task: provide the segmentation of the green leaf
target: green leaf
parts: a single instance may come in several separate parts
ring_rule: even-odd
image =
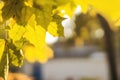
[[[35,29],[36,23],[35,19],[35,15],[32,15],[28,22],[28,26],[29,25],[34,29]]]
[[[18,15],[17,20],[16,20],[18,24],[25,26],[32,15],[33,13],[33,8],[29,7],[30,6],[26,6],[22,8],[21,13],[22,14]]]
[[[12,64],[14,66],[21,67],[23,63],[23,59],[24,59],[22,51],[21,53],[20,50],[15,50],[9,49],[9,58],[10,64]]]
[[[26,27],[27,30],[24,35],[24,39],[25,37],[26,39],[27,40],[36,47],[43,47],[45,44],[45,42],[46,30],[42,27],[38,25],[37,25],[33,28],[32,26],[28,25]]]
[[[0,39],[5,39],[5,31],[6,33],[5,29],[0,29]]]
[[[9,2],[11,1],[8,2],[7,1],[2,9],[2,16],[4,20],[5,21],[9,19],[9,18],[13,16],[14,12],[14,9],[13,9],[15,6],[16,5],[12,3],[15,3],[13,1]],[[14,5],[11,5],[12,4]]]
[[[47,29],[48,26],[52,18],[52,6],[50,5],[44,5],[42,6],[34,3],[34,8],[36,19],[37,25],[39,25],[46,29]]]
[[[54,15],[53,18],[53,19],[49,26],[48,27],[48,32],[54,36],[64,36],[64,29],[61,22],[65,19],[63,18],[58,15]]]
[[[20,50],[23,46],[26,40],[24,39],[26,38],[21,38],[20,40],[16,41],[13,43],[16,47],[17,50]]]
[[[8,53],[4,53],[2,57],[2,60],[0,62],[0,76],[4,78],[4,80],[7,80],[8,75],[9,65]]]
[[[33,13],[33,8],[25,5],[24,2],[24,0],[13,0],[5,2],[5,4],[3,8],[2,9],[2,16],[4,20],[5,21],[11,18],[14,18],[19,25],[26,25],[27,23],[27,22],[32,15]]]
[[[25,32],[26,31],[24,27],[16,24],[12,25],[10,25],[9,34],[8,32],[9,38],[13,40],[13,42],[20,40],[23,36]]]
[[[14,43],[11,41],[12,42],[8,42],[8,46],[9,48],[8,53],[9,51],[9,63],[12,65],[19,67],[21,67],[21,66],[23,62],[23,58],[24,60],[23,54],[21,50],[21,49],[23,45],[24,40],[22,39]]]
[[[38,25],[35,24],[37,24],[35,20],[35,17],[37,16],[33,15],[29,20],[27,25],[25,26],[26,30],[26,32],[24,34],[24,38],[32,44],[37,47],[41,47],[45,45],[45,41],[46,31],[42,26]]]
[[[13,17],[17,18],[17,19],[21,17],[21,11],[24,6],[24,0],[6,0],[8,1],[4,0],[3,0],[5,3],[3,8],[2,9],[2,16],[4,21],[8,20],[9,18]]]
[[[2,39],[0,39],[0,61],[1,61],[3,54],[5,46],[5,41]]]

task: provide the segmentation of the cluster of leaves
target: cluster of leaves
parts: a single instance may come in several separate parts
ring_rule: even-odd
[[[2,78],[3,76],[5,80],[7,79],[7,75],[10,64],[11,65],[20,67],[22,65],[24,57],[29,61],[33,62],[37,60],[38,61],[42,63],[46,62],[48,59],[53,57],[53,53],[51,49],[47,46],[45,42],[46,32],[48,32],[52,34],[54,36],[64,36],[63,28],[61,22],[64,18],[58,14],[57,9],[59,6],[63,5],[69,1],[67,0],[63,1],[55,0],[0,0],[0,75]]]
[[[63,28],[61,22],[64,18],[63,19],[64,15],[69,15],[67,16],[72,17],[77,6],[79,5],[82,7],[82,11],[83,13],[87,12],[88,8],[88,6],[92,6],[93,7],[97,10],[106,15],[109,17],[110,16],[112,20],[115,20],[119,18],[119,15],[120,11],[118,10],[120,7],[119,8],[120,1],[118,0],[114,0],[114,2],[109,0],[104,1],[104,0],[98,1],[100,2],[93,0],[0,0],[0,76],[4,77],[5,80],[8,72],[9,65],[20,66],[21,66],[25,55],[26,59],[32,62],[36,61],[36,60],[43,63],[44,61],[45,63],[48,59],[49,58],[53,57],[53,53],[51,49],[46,45],[45,40],[46,32],[48,32],[54,36],[64,36]],[[112,6],[114,3],[116,5]],[[111,8],[110,8],[111,6],[113,7]],[[108,6],[105,5],[107,4]],[[24,57],[23,55],[24,52]],[[6,73],[6,77],[5,75]]]

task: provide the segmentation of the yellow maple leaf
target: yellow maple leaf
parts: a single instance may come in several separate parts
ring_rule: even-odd
[[[40,61],[38,62],[42,63],[46,63],[47,62],[49,58],[53,58],[53,52],[51,48],[46,45],[42,48],[36,47],[30,44],[28,44],[24,46],[23,49],[24,54],[26,59],[30,62]]]
[[[26,32],[24,33],[24,37],[31,43],[29,44],[28,44],[23,47],[23,51],[25,55],[25,57],[28,61],[33,62],[38,61],[42,63],[46,63],[48,60],[48,58],[52,58],[53,56],[53,52],[46,44],[45,40],[46,34],[46,30],[42,27],[40,25],[36,25],[37,23],[35,21],[35,16],[33,15],[28,22],[28,25],[24,28],[26,28]]]
[[[25,34],[25,28],[24,27],[19,25],[15,23],[16,24],[11,25],[10,23],[9,27],[10,25],[9,36],[13,41],[14,42],[21,39],[21,37],[23,37],[24,32]]]

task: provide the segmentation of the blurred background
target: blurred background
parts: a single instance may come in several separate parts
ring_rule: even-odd
[[[116,27],[112,28],[114,25],[107,23],[107,20],[99,14],[96,14],[93,10],[89,10],[86,14],[80,13],[80,11],[75,12],[75,16],[71,19],[69,18],[64,20],[62,23],[64,27],[64,32],[65,37],[54,37],[47,33],[46,41],[48,44],[52,49],[54,53],[54,58],[49,60],[46,64],[42,64],[36,61],[35,63],[28,62],[27,60],[25,61],[23,66],[22,67],[22,68],[11,67],[10,70],[9,77],[10,75],[9,80],[110,80],[111,76],[111,71],[115,72],[116,69],[117,71],[118,79],[120,76],[120,31],[120,27]],[[111,67],[110,68],[111,65],[115,65]]]

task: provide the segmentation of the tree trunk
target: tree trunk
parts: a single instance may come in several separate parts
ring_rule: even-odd
[[[108,60],[108,64],[110,72],[110,80],[118,80],[117,73],[116,61],[115,56],[114,44],[112,43],[114,42],[113,39],[113,33],[111,29],[110,30],[110,25],[108,23],[105,19],[104,17],[103,17],[99,14],[97,14],[97,16],[105,33],[105,43],[107,54]]]

